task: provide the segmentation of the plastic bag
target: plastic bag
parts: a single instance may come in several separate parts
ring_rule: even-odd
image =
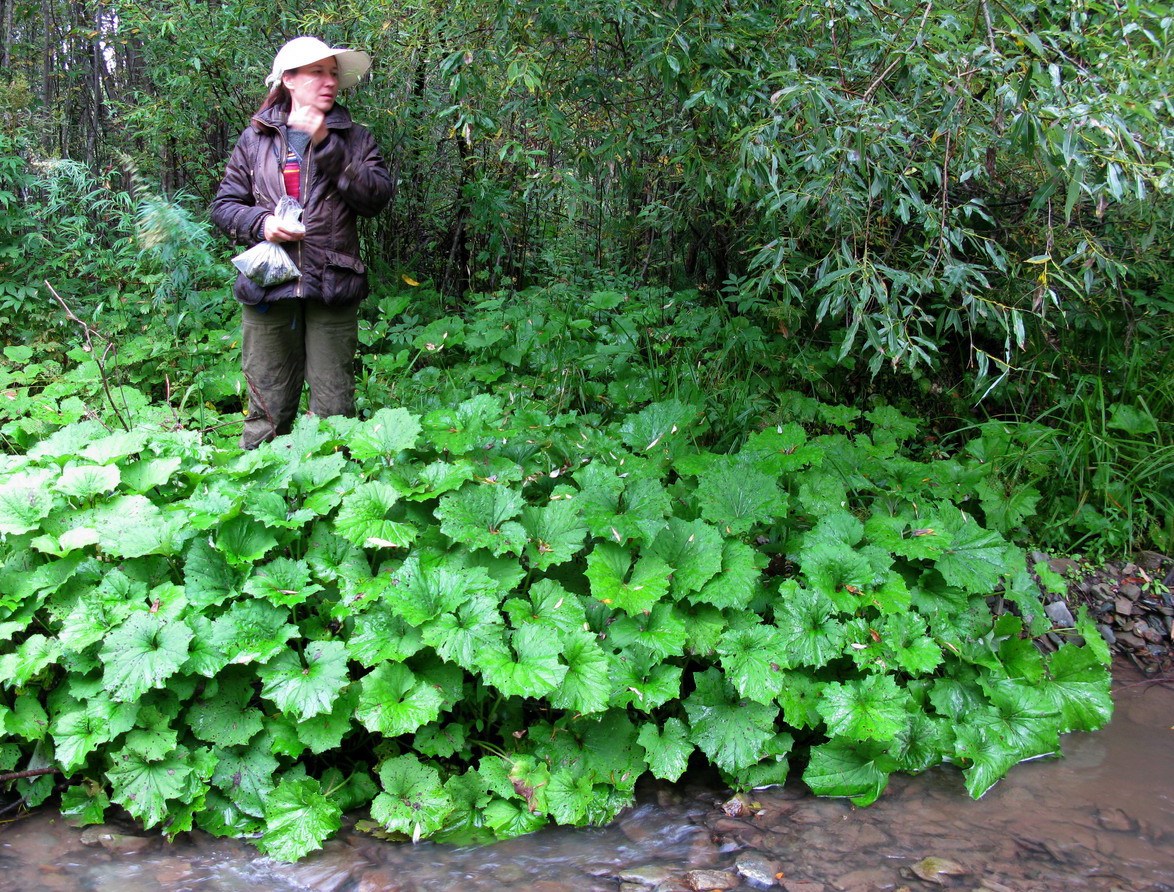
[[[296,265],[280,244],[265,240],[231,259],[232,263],[242,274],[261,287],[269,287],[293,280],[301,275]],[[284,227],[292,231],[304,233],[305,229],[299,218],[303,208],[296,199],[286,196],[279,200],[274,213]]]

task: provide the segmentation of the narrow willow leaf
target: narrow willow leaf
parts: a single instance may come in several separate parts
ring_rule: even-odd
[[[369,730],[391,737],[412,732],[438,718],[443,704],[443,698],[437,690],[401,663],[383,663],[359,681],[359,699],[356,711],[357,718]]]
[[[324,795],[317,780],[308,779],[284,780],[267,796],[265,810],[266,829],[257,846],[264,852],[280,860],[295,861],[312,851],[316,850],[341,827],[341,810],[338,804]]]
[[[677,781],[687,768],[689,757],[695,746],[689,739],[688,730],[680,719],[673,717],[665,721],[663,728],[658,728],[654,722],[648,722],[640,727],[638,741],[646,752],[646,757],[652,774],[656,777],[673,782]]]
[[[278,708],[300,721],[329,711],[348,681],[346,649],[340,641],[307,641],[300,654],[287,648],[257,670],[263,684],[262,695],[276,704]]]
[[[104,686],[119,701],[133,701],[152,688],[162,687],[168,678],[178,671],[186,660],[193,633],[182,621],[167,622],[156,614],[136,613],[108,637],[101,651],[104,667]]]

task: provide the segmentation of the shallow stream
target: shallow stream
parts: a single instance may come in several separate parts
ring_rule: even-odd
[[[616,823],[601,829],[554,829],[482,848],[397,844],[346,831],[320,852],[295,865],[274,863],[246,844],[195,834],[169,846],[156,837],[104,842],[92,827],[87,837],[47,810],[0,826],[0,892],[512,892],[674,892],[687,889],[762,888],[769,882],[788,892],[864,892],[945,888],[994,892],[1155,892],[1174,889],[1174,687],[1121,678],[1117,684],[1115,717],[1107,730],[1064,737],[1065,759],[1022,764],[978,802],[968,798],[957,770],[937,768],[917,777],[895,777],[881,801],[863,810],[839,800],[815,799],[797,786],[759,792],[752,798],[762,809],[752,817],[730,817],[722,811],[723,791],[680,785],[650,789]]]

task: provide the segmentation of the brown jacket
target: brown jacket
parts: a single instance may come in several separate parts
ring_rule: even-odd
[[[327,138],[307,150],[301,174],[306,235],[303,240],[282,244],[303,275],[292,281],[265,289],[239,274],[233,292],[240,302],[250,305],[289,298],[316,298],[329,305],[360,301],[368,292],[366,268],[360,257],[355,215],[373,216],[385,206],[393,193],[391,181],[377,146],[367,129],[353,122],[346,109],[336,104],[326,116]],[[254,117],[249,128],[243,132],[228,161],[225,177],[211,206],[211,220],[235,242],[250,246],[261,240],[260,225],[286,191],[280,169],[286,155],[285,112],[272,107]]]

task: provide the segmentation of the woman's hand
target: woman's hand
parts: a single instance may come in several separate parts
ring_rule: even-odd
[[[316,145],[322,141],[327,135],[327,129],[325,123],[325,115],[319,110],[307,104],[290,112],[287,119],[287,125],[291,128],[299,130],[310,134],[312,143]]]
[[[276,243],[302,240],[305,236],[305,229],[294,230],[288,229],[275,215],[271,214],[264,219],[263,233],[265,240]]]

